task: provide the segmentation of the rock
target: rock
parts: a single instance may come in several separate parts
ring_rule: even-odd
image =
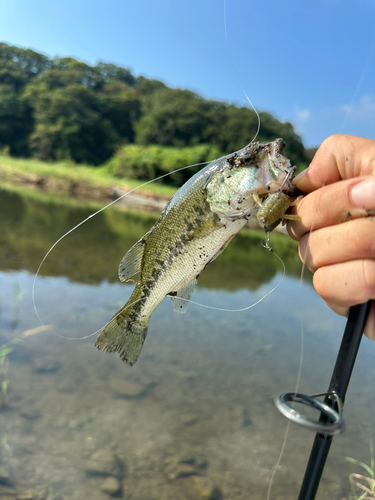
[[[192,465],[187,463],[171,463],[164,469],[168,479],[172,481],[181,478],[188,477],[194,475],[200,475],[201,471]]]
[[[16,500],[17,493],[16,492],[13,488],[5,486],[0,485],[0,498],[3,500]]]
[[[148,392],[151,387],[149,383],[144,383],[136,382],[129,380],[119,379],[115,379],[110,381],[110,386],[116,396],[128,399],[134,399],[144,397]]]
[[[191,425],[197,422],[198,420],[197,416],[193,414],[189,413],[184,413],[180,415],[179,414],[179,418],[182,423],[187,426]]]
[[[16,500],[46,500],[52,498],[54,499],[56,497],[49,495],[49,493],[48,488],[42,487],[42,488],[26,490],[22,492],[18,493],[17,497],[16,495]]]
[[[7,444],[1,445],[0,443],[0,485],[5,486],[13,486],[16,484],[15,475],[15,471],[11,454],[9,446]]]
[[[60,368],[60,364],[58,360],[52,357],[45,357],[41,358],[37,358],[33,359],[33,368],[34,372],[39,373],[51,373],[56,371]]]
[[[197,499],[202,500],[220,500],[223,496],[220,488],[213,483],[211,479],[201,476],[192,476],[188,478],[189,484],[191,488],[195,494]]]
[[[17,495],[16,500],[58,500],[61,498],[59,495],[55,495],[48,487],[41,487],[34,489],[26,490],[23,492],[21,492]]]
[[[37,500],[36,492],[33,490],[28,490],[23,492],[22,492],[17,495],[16,500]]]
[[[5,465],[0,465],[0,484],[3,485],[8,485],[12,482],[11,477],[11,473],[10,468]]]
[[[86,473],[91,475],[110,476],[114,476],[119,477],[121,470],[121,463],[118,458],[114,453],[110,451],[105,449],[101,449],[93,453],[90,458],[87,462],[85,467]]]
[[[101,486],[101,490],[109,495],[113,496],[117,495],[120,491],[121,489],[121,485],[117,478],[113,477],[108,477],[103,483]]]
[[[41,415],[40,411],[38,409],[31,407],[29,407],[24,409],[20,412],[22,417],[28,420],[34,420],[40,417]]]
[[[247,409],[243,409],[243,418],[242,422],[244,427],[245,427],[253,425],[252,419],[251,419],[249,410]]]

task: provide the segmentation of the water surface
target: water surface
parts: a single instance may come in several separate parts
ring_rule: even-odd
[[[13,346],[5,361],[1,379],[8,381],[5,404],[0,411],[0,498],[13,498],[29,489],[30,498],[110,499],[110,483],[117,498],[144,500],[223,498],[234,500],[266,498],[270,478],[284,440],[286,422],[273,405],[274,396],[295,389],[303,345],[300,391],[310,395],[327,389],[345,322],[328,309],[314,291],[309,278],[300,282],[300,267],[295,248],[287,239],[273,238],[272,245],[286,263],[286,275],[282,281],[282,267],[277,258],[262,247],[260,237],[238,234],[223,254],[202,273],[192,299],[205,305],[237,309],[251,305],[281,281],[277,289],[255,307],[240,313],[229,313],[190,305],[185,315],[175,315],[169,298],[163,301],[151,318],[149,333],[139,361],[131,369],[114,354],[99,352],[94,347],[95,335],[81,340],[101,328],[130,296],[133,286],[118,282],[117,265],[128,248],[149,229],[153,219],[107,209],[66,238],[53,251],[41,269],[35,290],[38,313],[50,330],[30,336]],[[41,201],[14,193],[0,191],[0,286],[1,292],[0,345],[5,345],[40,324],[30,298],[34,274],[47,249],[66,231],[92,213],[91,209]],[[344,459],[346,455],[368,463],[375,407],[373,376],[374,342],[363,340],[346,402],[347,431],[334,440],[317,499],[349,498],[349,474],[358,470]],[[314,436],[310,432],[291,425],[284,454],[275,476],[271,499],[296,499]]]

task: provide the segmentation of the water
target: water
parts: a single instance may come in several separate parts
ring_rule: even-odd
[[[274,237],[271,241],[286,263],[287,275],[277,290],[256,307],[241,313],[226,313],[190,305],[185,316],[174,315],[170,299],[163,301],[152,316],[148,337],[138,363],[131,369],[115,355],[95,350],[93,337],[82,340],[66,340],[61,337],[80,338],[100,329],[129,297],[133,286],[117,281],[117,266],[126,250],[152,226],[151,218],[109,210],[90,221],[56,247],[43,266],[36,288],[36,303],[42,319],[52,330],[28,336],[7,355],[1,379],[8,381],[5,404],[0,411],[0,497],[12,499],[30,489],[29,498],[108,499],[110,488],[118,498],[145,500],[222,498],[229,499],[265,499],[272,470],[276,463],[285,434],[286,422],[273,405],[274,396],[294,390],[300,362],[302,330],[305,337],[300,391],[310,395],[327,389],[345,322],[328,309],[314,291],[309,278],[299,284],[300,267],[295,248],[287,240]],[[45,252],[57,238],[93,211],[87,208],[47,202],[4,191],[0,193],[0,280],[2,308],[0,320],[0,346],[20,336],[27,330],[40,326],[31,303],[31,288],[34,274]],[[240,308],[252,304],[281,280],[281,266],[276,257],[262,248],[259,238],[238,235],[223,254],[202,273],[193,299],[204,304],[228,308]],[[318,495],[318,499],[349,498],[349,473],[361,471],[344,459],[346,455],[368,463],[375,407],[373,372],[375,344],[364,339],[353,375],[345,406],[346,432],[334,440]],[[314,436],[310,432],[292,425],[271,494],[271,499],[296,499]]]

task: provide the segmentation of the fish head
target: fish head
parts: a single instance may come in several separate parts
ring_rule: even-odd
[[[242,149],[226,157],[224,165],[213,173],[206,187],[207,191],[207,200],[210,205],[211,210],[220,216],[232,218],[248,216],[252,216],[259,208],[253,199],[253,195],[265,196],[277,192],[284,192],[292,197],[295,189],[291,182],[297,167],[292,167],[290,160],[284,154],[285,143],[281,138],[268,143],[251,143]]]
[[[279,191],[287,193],[291,195],[295,190],[292,182],[296,169],[291,163],[284,153],[284,148],[286,145],[283,139],[279,138],[272,142],[261,144],[258,153],[258,170],[257,175],[259,194],[272,193]]]

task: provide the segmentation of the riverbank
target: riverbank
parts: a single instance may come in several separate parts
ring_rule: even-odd
[[[105,166],[95,167],[84,165],[77,165],[68,161],[49,163],[33,159],[23,159],[15,158],[5,155],[0,155],[0,183],[2,188],[11,191],[15,191],[23,195],[43,200],[72,205],[90,207],[97,210],[111,203],[116,210],[128,210],[146,213],[157,217],[161,212],[170,198],[176,192],[176,188],[153,182],[144,186],[138,181],[127,179],[120,179],[109,174]],[[254,218],[248,222],[247,227],[253,230],[261,230],[257,220]],[[276,228],[276,232],[286,234],[286,228],[280,225]]]
[[[31,159],[18,159],[0,154],[0,181],[3,188],[11,190],[22,188],[24,190],[39,193],[42,197],[47,194],[74,201],[84,201],[89,204],[105,205],[123,196],[116,204],[116,208],[139,210],[154,213],[160,213],[168,200],[176,192],[175,188],[154,183],[149,184],[145,187],[139,187],[140,183],[134,180],[120,179],[110,175],[106,171],[105,167],[78,166],[70,162],[58,162],[53,164]],[[131,192],[134,188],[137,192]]]

